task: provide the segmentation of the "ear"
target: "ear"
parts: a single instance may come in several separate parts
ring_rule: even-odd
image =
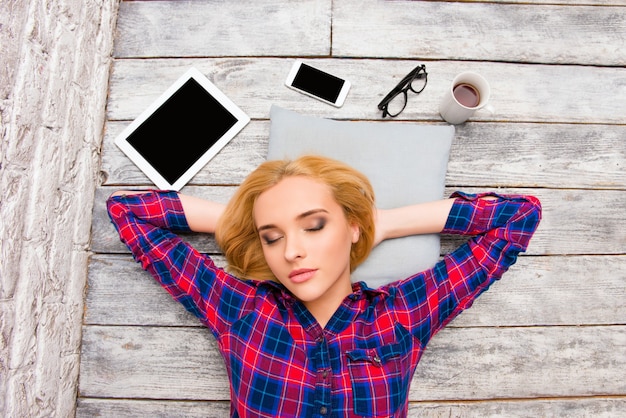
[[[352,235],[352,243],[354,244],[358,242],[360,237],[360,229],[358,225],[356,224],[352,224],[351,223],[350,228]]]

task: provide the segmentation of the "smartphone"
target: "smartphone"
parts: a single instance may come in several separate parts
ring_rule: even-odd
[[[296,60],[285,82],[286,86],[307,95],[337,107],[341,107],[343,104],[350,88],[350,83],[346,80],[327,73],[304,63]]]

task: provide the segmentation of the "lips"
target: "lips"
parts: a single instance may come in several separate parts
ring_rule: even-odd
[[[293,270],[288,276],[291,281],[295,283],[301,283],[306,281],[312,278],[315,274],[317,270],[315,269],[296,269],[298,270]]]

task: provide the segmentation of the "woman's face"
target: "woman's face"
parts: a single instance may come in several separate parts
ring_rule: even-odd
[[[322,183],[305,177],[296,176],[285,178],[259,196],[255,204],[253,214],[266,261],[277,279],[313,312],[315,305],[335,310],[346,296],[352,292],[350,277],[350,256],[351,246],[359,239],[359,228],[355,225],[350,225],[341,207],[335,200],[329,187]]]

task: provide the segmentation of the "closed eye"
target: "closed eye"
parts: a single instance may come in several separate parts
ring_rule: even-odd
[[[302,222],[305,224],[303,230],[306,232],[317,232],[323,230],[327,222],[326,218],[320,216],[320,214],[329,213],[324,209],[315,209],[303,213],[297,216],[297,220]],[[258,233],[264,245],[272,245],[284,237],[277,226],[274,224],[266,224],[268,225],[263,225],[257,228]],[[311,222],[311,227],[307,227],[305,226]]]
[[[304,229],[308,232],[314,232],[322,230],[325,226],[326,224],[326,220],[324,219],[319,219],[313,227]]]
[[[262,235],[261,238],[264,244],[267,245],[271,245],[282,239],[282,236],[278,235],[272,235],[268,234],[266,235]]]

